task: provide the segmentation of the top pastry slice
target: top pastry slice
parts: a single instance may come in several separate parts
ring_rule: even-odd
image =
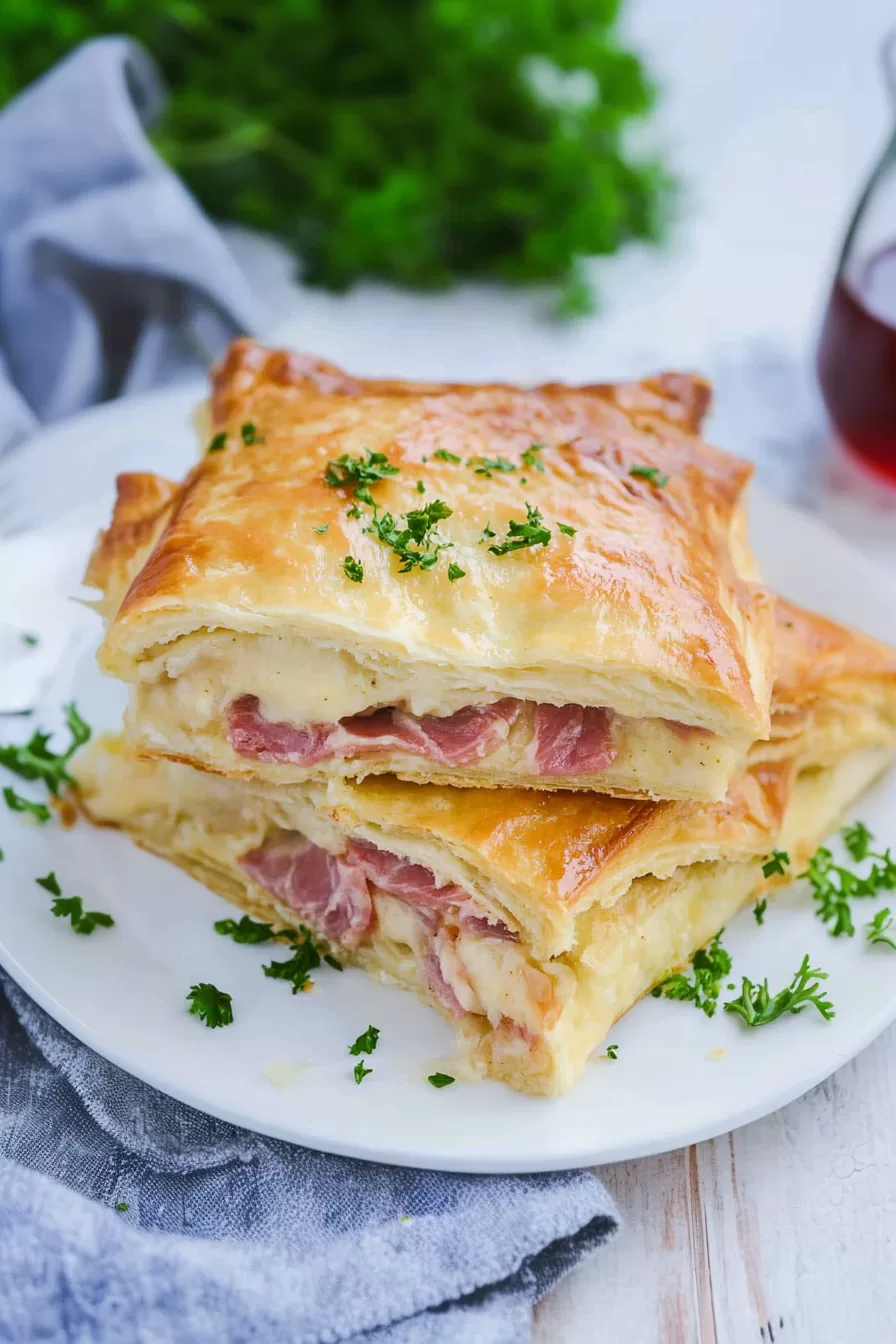
[[[181,486],[142,473],[121,477],[114,517],[92,556],[86,579],[103,590],[110,624],[99,657],[103,669],[133,684],[129,726],[141,754],[177,759],[207,770],[284,782],[390,773],[411,780],[483,787],[581,788],[626,796],[709,800],[721,798],[753,741],[768,737],[774,610],[746,543],[743,495],[751,467],[711,447],[698,434],[709,391],[699,379],[671,374],[633,384],[528,389],[357,380],[319,361],[239,341],[215,376],[206,453]]]

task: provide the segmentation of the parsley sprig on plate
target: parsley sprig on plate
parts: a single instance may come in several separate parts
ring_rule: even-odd
[[[874,897],[882,891],[896,890],[896,864],[889,849],[879,853],[871,848],[874,838],[864,823],[858,822],[842,831],[845,846],[856,863],[872,859],[871,869],[863,876],[844,866],[836,864],[830,848],[821,846],[815,851],[806,869],[798,876],[806,878],[811,886],[817,914],[832,936],[854,936],[855,930],[851,908],[851,900]]]
[[[310,973],[321,965],[321,954],[314,942],[310,929],[304,928],[295,937],[292,955],[284,961],[274,961],[263,966],[263,971],[266,977],[284,980],[291,984],[293,995],[311,987]]]
[[[354,1056],[373,1053],[377,1048],[380,1032],[375,1026],[369,1025],[366,1031],[362,1032],[348,1048],[350,1054]],[[374,1070],[366,1067],[363,1060],[359,1059],[352,1071],[357,1084],[362,1083],[365,1077],[369,1076]]]
[[[760,984],[755,984],[743,976],[741,996],[724,1003],[724,1011],[739,1015],[747,1027],[757,1027],[769,1024],[786,1013],[796,1014],[809,1005],[813,1005],[827,1022],[835,1016],[835,1009],[821,988],[821,983],[828,978],[827,972],[810,966],[810,956],[806,953],[798,970],[793,977],[789,985],[774,995],[770,993],[767,979]]]
[[[38,730],[34,732],[28,742],[23,745],[12,744],[0,747],[0,764],[24,779],[30,781],[42,780],[52,795],[58,796],[64,784],[73,785],[74,781],[68,772],[67,766],[75,752],[88,741],[91,735],[91,730],[81,717],[73,701],[64,706],[65,718],[70,737],[69,745],[61,752],[54,752],[49,745],[52,735]],[[7,799],[8,805],[15,810],[31,810],[14,804]]]
[[[730,955],[721,945],[720,939],[725,930],[721,930],[707,947],[697,951],[692,960],[693,978],[681,972],[666,976],[652,991],[653,997],[665,997],[677,1000],[693,1002],[695,1007],[711,1018],[716,1012],[722,980],[730,973],[732,964]]]
[[[896,934],[896,924],[889,908],[885,907],[881,910],[864,926],[867,940],[870,944],[884,944],[896,950],[896,942],[893,935]]]
[[[189,1012],[197,1016],[209,1028],[222,1027],[233,1023],[232,997],[209,982],[201,982],[192,986],[186,997],[190,1005]]]
[[[114,918],[103,911],[84,911],[82,898],[78,896],[65,897],[55,873],[51,871],[46,876],[35,879],[36,883],[54,898],[51,905],[52,914],[57,917],[69,918],[74,932],[81,935],[91,935],[97,927],[114,927]]]

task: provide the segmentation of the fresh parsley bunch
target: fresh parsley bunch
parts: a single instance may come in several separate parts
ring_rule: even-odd
[[[33,0],[0,7],[0,105],[77,43],[100,34],[124,31],[145,43],[162,68],[172,99],[155,136],[159,148],[214,217],[237,220],[282,236],[301,258],[305,280],[338,290],[366,275],[421,288],[444,288],[460,277],[496,277],[513,282],[559,282],[563,287],[559,309],[570,316],[589,310],[592,298],[579,264],[586,256],[612,254],[629,239],[656,239],[668,212],[670,182],[657,162],[634,155],[627,146],[629,124],[649,111],[654,93],[640,61],[622,45],[616,31],[620,0],[378,0],[375,6],[364,0],[260,0],[249,6],[238,0]]]

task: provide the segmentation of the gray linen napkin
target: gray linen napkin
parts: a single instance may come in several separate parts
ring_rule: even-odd
[[[146,138],[145,128],[161,111],[165,94],[152,61],[139,45],[117,37],[84,44],[0,112],[0,456],[40,422],[54,421],[119,393],[141,391],[202,367],[222,353],[228,339],[257,325],[256,307],[244,277],[224,241]]]
[[[520,1344],[530,1333],[533,1302],[617,1226],[613,1204],[600,1183],[585,1171],[526,1177],[463,1177],[392,1168],[322,1155],[233,1128],[168,1099],[98,1057],[50,1019],[11,980],[0,980],[0,1340],[214,1344],[321,1344],[364,1337],[379,1344]],[[64,416],[102,397],[150,386],[218,352],[230,335],[253,325],[251,296],[235,263],[213,227],[147,143],[142,126],[160,106],[161,88],[147,55],[127,41],[112,39],[85,45],[0,115],[0,447],[28,452],[23,437],[37,422]]]

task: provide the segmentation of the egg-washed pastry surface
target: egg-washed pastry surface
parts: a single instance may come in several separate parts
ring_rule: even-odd
[[[307,923],[351,961],[409,987],[454,1020],[477,1068],[524,1090],[550,1093],[568,1089],[613,1021],[671,967],[684,961],[764,885],[761,861],[778,845],[790,849],[794,873],[855,797],[888,764],[896,747],[896,682],[890,649],[792,608],[781,617],[803,631],[799,639],[780,641],[781,686],[796,686],[800,662],[812,683],[811,712],[774,758],[755,762],[719,804],[635,801],[578,792],[468,791],[382,778],[279,785],[226,779],[165,760],[137,760],[126,738],[101,741],[78,764],[84,807],[95,820],[123,826],[144,846],[172,860],[251,913],[288,924]],[[840,696],[863,680],[883,706],[873,735]],[[840,652],[828,665],[827,681],[816,656],[821,635]],[[840,732],[832,738],[829,723],[840,713]]]
[[[132,684],[131,727],[141,752],[181,760],[227,775],[251,775],[282,783],[382,773],[463,786],[579,788],[632,797],[720,799],[754,739],[767,737],[774,615],[746,542],[743,495],[751,467],[707,445],[697,430],[709,393],[701,380],[672,374],[636,384],[531,389],[362,381],[313,360],[239,342],[215,378],[208,453],[181,486],[144,473],[121,477],[114,519],[95,550],[86,579],[102,589],[109,628],[99,656],[102,668]]]

